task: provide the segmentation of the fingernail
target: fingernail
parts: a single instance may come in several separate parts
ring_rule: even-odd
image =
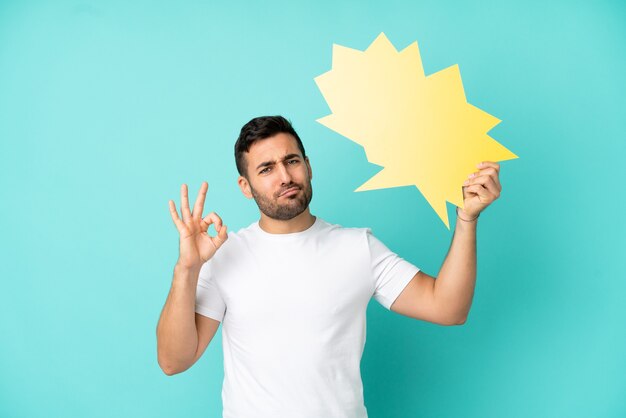
[[[483,166],[484,163],[482,162],[478,164],[477,167],[479,167],[479,168]]]
[[[469,175],[468,178],[473,178],[475,174],[473,173]]]
[[[465,186],[469,184],[469,180],[467,180],[462,184]]]

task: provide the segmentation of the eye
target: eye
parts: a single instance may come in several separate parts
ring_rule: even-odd
[[[267,167],[266,168],[260,171],[259,174],[264,174],[266,172],[271,168]]]
[[[300,161],[296,159],[293,159],[289,161],[289,163],[293,162],[297,162],[296,163]]]

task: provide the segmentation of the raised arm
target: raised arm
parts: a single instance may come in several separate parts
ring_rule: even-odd
[[[179,373],[191,367],[202,354],[215,334],[220,322],[195,313],[196,289],[200,270],[203,264],[211,258],[227,238],[227,228],[215,212],[202,219],[202,213],[208,184],[203,182],[192,213],[189,207],[186,184],[181,186],[181,203],[182,221],[178,216],[174,202],[169,201],[171,215],[180,235],[180,251],[179,258],[175,266],[171,288],[157,325],[157,355],[159,366],[168,375]],[[214,237],[208,236],[207,229],[212,222],[219,234]]]
[[[417,273],[390,307],[392,311],[414,318],[445,325],[459,325],[464,323],[467,319],[473,298],[476,280],[476,232],[478,216],[485,208],[499,197],[502,189],[499,180],[499,164],[492,162],[484,162],[477,167],[481,169],[477,173],[473,173],[463,185],[464,201],[464,210],[457,208],[458,219],[449,251],[436,278],[421,272]]]

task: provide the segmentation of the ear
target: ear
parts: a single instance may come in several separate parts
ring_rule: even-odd
[[[311,181],[312,177],[312,168],[311,170],[310,162],[308,156],[304,158],[305,159],[309,175],[309,178]]]
[[[239,176],[238,180],[238,184],[242,192],[246,198],[251,199],[253,198],[248,180],[244,177],[243,176]]]

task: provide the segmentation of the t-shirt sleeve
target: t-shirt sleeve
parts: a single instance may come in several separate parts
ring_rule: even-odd
[[[379,303],[387,309],[389,309],[398,296],[414,276],[420,269],[411,263],[405,260],[390,250],[379,240],[373,235],[370,228],[366,228],[366,232],[369,249],[372,275],[375,282],[375,290],[373,296]]]
[[[215,278],[211,270],[211,260],[208,260],[201,268],[199,275],[196,292],[195,311],[196,312],[204,316],[220,321],[222,321],[226,310],[226,305],[221,296],[218,288],[215,282]]]

